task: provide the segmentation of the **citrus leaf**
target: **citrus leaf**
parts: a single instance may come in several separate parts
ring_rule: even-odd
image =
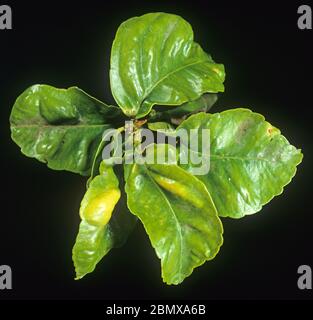
[[[221,113],[210,114],[200,113],[193,115],[182,123],[177,129],[196,130],[201,138],[201,129],[210,129],[210,171],[206,174],[197,176],[206,186],[218,211],[219,216],[237,218],[257,212],[274,197],[283,192],[283,187],[289,183],[296,172],[296,166],[302,161],[302,152],[291,145],[279,130],[266,121],[263,116],[246,109],[239,108],[225,111]],[[191,171],[194,165],[190,163],[181,165],[186,171]],[[203,152],[200,143],[199,153]]]
[[[76,275],[75,279],[78,280],[82,278],[87,274],[93,272],[96,266],[99,262],[109,251],[113,245],[111,236],[109,230],[108,226],[99,226],[91,224],[84,220],[80,224],[78,233],[75,244],[73,248],[73,260],[75,268]]]
[[[223,82],[225,75],[223,65],[215,63],[209,55],[204,52],[198,44],[193,41],[193,32],[191,26],[182,18],[173,14],[159,13],[151,13],[138,17],[134,17],[122,23],[117,32],[112,48],[110,77],[111,89],[116,102],[127,116],[139,118],[143,117],[149,113],[153,105],[169,105],[176,106],[198,98],[206,92],[216,93],[224,90]]]
[[[120,114],[119,108],[107,105],[90,96],[80,89],[76,87],[72,87],[68,89],[59,89],[46,85],[34,85],[22,93],[17,99],[13,107],[10,118],[12,138],[21,148],[21,150],[26,156],[33,157],[47,164],[49,168],[57,170],[66,170],[84,175],[89,175],[95,154],[104,130],[110,128],[112,119]]]
[[[98,262],[114,247],[118,247],[123,245],[134,226],[136,219],[128,211],[124,202],[120,203],[116,206],[120,196],[120,192],[118,188],[118,180],[114,173],[113,168],[105,165],[101,162],[100,169],[100,174],[90,182],[89,187],[81,203],[80,211],[80,215],[82,219],[77,237],[76,242],[73,248],[73,258],[76,274],[76,279],[80,279],[94,270]]]
[[[143,224],[157,255],[161,260],[163,281],[169,284],[178,284],[191,274],[194,268],[201,265],[206,261],[214,258],[222,244],[222,226],[211,198],[202,182],[176,165],[172,164],[130,164],[125,166],[125,173],[127,200],[130,211],[140,219]]]
[[[171,132],[175,132],[175,130],[172,125],[166,122],[148,122],[147,126],[149,127],[147,128],[153,131],[166,132],[170,131]]]
[[[173,117],[175,119],[185,117],[191,114],[199,112],[207,112],[214,105],[217,100],[217,94],[204,94],[199,98],[195,100],[187,102],[177,107],[172,107],[166,110],[157,112],[152,116],[150,117],[149,121],[164,120],[170,121]]]

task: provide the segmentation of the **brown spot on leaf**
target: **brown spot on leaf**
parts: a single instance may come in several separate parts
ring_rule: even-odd
[[[240,143],[242,138],[244,137],[247,131],[253,124],[254,123],[252,119],[247,119],[243,121],[239,126],[236,133],[236,139],[237,143]]]

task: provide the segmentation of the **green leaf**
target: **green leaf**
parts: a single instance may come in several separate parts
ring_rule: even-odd
[[[165,111],[157,112],[150,119],[150,121],[161,120],[165,120],[169,121],[173,118],[180,118],[188,116],[188,115],[202,111],[202,112],[206,112],[214,105],[217,100],[217,94],[204,94],[199,98],[193,101],[190,101],[183,104],[179,106],[174,108],[172,107]]]
[[[170,124],[166,122],[152,122],[147,124],[148,128],[153,131],[168,132],[175,132],[175,131],[174,127]]]
[[[171,109],[166,112],[166,114],[172,117],[180,117],[201,111],[206,112],[214,105],[217,100],[217,94],[204,94],[199,98],[193,101],[188,102],[178,107]]]
[[[134,226],[136,220],[127,210],[124,201],[121,202],[115,207],[120,195],[118,187],[118,180],[113,171],[113,167],[109,167],[101,163],[100,170],[100,175],[96,176],[91,182],[87,191],[82,201],[80,209],[80,213],[82,220],[76,242],[73,248],[73,258],[76,274],[76,279],[80,279],[94,270],[98,262],[109,252],[111,248],[123,245]]]
[[[214,202],[220,216],[238,218],[257,212],[274,197],[283,192],[283,187],[289,183],[296,172],[296,166],[302,161],[302,154],[300,150],[289,144],[286,138],[280,134],[279,130],[266,121],[263,116],[246,109],[239,108],[225,111],[221,113],[212,114],[198,113],[185,120],[177,129],[197,130],[201,139],[201,129],[210,129],[210,169],[208,174],[197,176],[206,186]],[[181,167],[190,172],[194,166],[190,163]],[[200,155],[202,151],[200,147],[199,151]]]
[[[113,165],[116,163],[112,160],[115,160],[119,158],[117,154],[117,149],[112,150],[115,152],[111,155],[110,159],[104,159],[102,153],[105,146],[106,145],[112,143],[108,141],[111,136],[117,144],[119,142],[118,137],[118,135],[124,130],[123,126],[122,128],[108,130],[103,134],[101,142],[100,142],[96,151],[94,154],[94,158],[92,164],[90,172],[90,176],[88,179],[86,186],[89,187],[89,184],[95,176],[95,175],[99,173],[99,170],[101,162],[103,161],[103,165]],[[120,147],[123,148],[123,145]],[[121,143],[123,143],[122,140]]]
[[[125,173],[127,200],[128,206],[133,214],[139,217],[143,224],[157,255],[161,259],[163,280],[168,284],[178,284],[191,274],[194,268],[201,265],[207,260],[213,259],[222,244],[222,226],[211,198],[204,185],[196,178],[176,165],[156,164],[130,165],[125,165]]]
[[[21,150],[26,156],[33,157],[47,164],[49,168],[57,170],[66,170],[84,175],[88,175],[99,143],[100,143],[103,131],[111,127],[110,123],[114,117],[117,117],[121,113],[117,107],[109,106],[93,98],[77,87],[72,87],[68,89],[59,89],[46,85],[34,85],[22,93],[16,101],[13,107],[10,119],[12,138],[21,148]]]
[[[198,98],[206,92],[216,93],[224,90],[223,82],[225,75],[223,65],[215,63],[209,55],[204,52],[198,44],[193,41],[193,32],[191,26],[182,18],[173,14],[159,13],[151,13],[130,19],[121,24],[117,32],[112,48],[110,78],[112,93],[117,103],[127,116],[139,118],[143,117],[149,113],[153,105],[179,105]]]
[[[105,166],[102,161],[100,168],[100,174],[92,179],[81,203],[80,210],[80,215],[83,220],[87,220],[89,223],[102,226],[106,225],[110,219],[114,208],[118,201],[121,195],[121,193],[118,187],[118,180],[114,173],[113,168],[109,166]]]
[[[75,268],[76,275],[75,279],[78,280],[82,278],[87,274],[93,272],[95,268],[98,263],[109,251],[113,246],[111,234],[108,226],[99,226],[91,224],[84,220],[80,224],[78,233],[75,244],[73,248],[73,260]]]

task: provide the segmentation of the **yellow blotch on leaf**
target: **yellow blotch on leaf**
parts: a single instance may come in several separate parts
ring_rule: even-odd
[[[105,226],[109,221],[112,215],[113,210],[119,199],[121,194],[119,189],[111,189],[91,199],[88,204],[81,213],[81,217],[89,223],[100,226]]]
[[[163,188],[173,194],[185,200],[185,201],[190,203],[196,207],[200,208],[204,205],[202,200],[201,200],[186,186],[174,180],[154,174],[154,178],[157,183]]]

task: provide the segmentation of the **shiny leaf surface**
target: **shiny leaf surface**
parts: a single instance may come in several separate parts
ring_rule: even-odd
[[[81,203],[80,214],[82,221],[80,224],[79,231],[73,250],[73,258],[76,274],[76,279],[79,279],[94,270],[98,262],[109,252],[111,248],[122,246],[133,228],[136,220],[128,211],[123,200],[120,206],[115,207],[120,196],[120,192],[118,188],[118,180],[113,171],[113,167],[109,167],[101,163],[100,170],[100,174],[91,181],[88,189]]]
[[[198,44],[193,41],[193,32],[191,26],[182,18],[173,14],[159,13],[151,13],[138,17],[134,17],[122,23],[117,32],[112,48],[110,78],[112,93],[117,103],[127,116],[139,118],[148,114],[153,105],[179,105],[196,99],[206,92],[216,93],[224,90],[223,82],[225,75],[223,65],[215,63],[209,55],[204,52]]]
[[[213,259],[222,244],[222,226],[211,198],[204,185],[197,178],[175,165],[148,164],[144,165],[133,164],[125,166],[127,203],[132,213],[139,217],[143,224],[157,255],[161,259],[163,280],[168,284],[178,284],[191,274],[194,268],[201,265],[207,260]]]
[[[199,112],[207,112],[214,105],[217,100],[217,94],[204,94],[199,98],[193,101],[187,102],[177,107],[172,107],[168,109],[163,111],[157,112],[150,118],[150,121],[161,120],[165,120],[169,121],[173,118],[175,119],[189,116],[191,114]]]
[[[105,166],[102,161],[100,168],[100,174],[92,179],[81,203],[80,210],[80,217],[84,220],[88,221],[89,223],[101,226],[105,226],[110,219],[114,208],[118,201],[121,195],[121,193],[118,187],[118,180],[113,171],[113,168],[110,166]]]
[[[76,275],[75,279],[78,280],[82,278],[87,274],[93,272],[96,266],[99,262],[109,251],[113,247],[113,243],[108,226],[100,226],[88,223],[87,221],[83,220],[80,224],[78,233],[75,244],[73,248],[73,260],[75,268]]]
[[[147,124],[148,128],[149,129],[153,131],[166,132],[175,132],[175,128],[170,124],[166,122],[152,122]]]
[[[289,183],[296,172],[296,166],[302,161],[302,155],[300,150],[291,145],[279,130],[266,121],[262,115],[254,113],[247,109],[232,109],[220,113],[212,114],[198,113],[185,120],[177,129],[183,128],[188,130],[197,129],[201,139],[201,129],[210,129],[210,170],[208,174],[197,176],[206,185],[220,216],[238,218],[257,212],[274,197],[283,192],[283,187]],[[181,166],[188,171],[194,166],[190,164]]]
[[[106,105],[90,96],[80,89],[76,87],[72,87],[68,89],[59,89],[46,85],[34,85],[22,93],[16,101],[13,107],[10,119],[12,138],[21,148],[22,152],[29,157],[33,157],[47,164],[49,168],[57,170],[66,170],[84,175],[87,175],[90,171],[93,159],[104,130],[111,127],[110,123],[113,117],[120,115],[119,108]]]

